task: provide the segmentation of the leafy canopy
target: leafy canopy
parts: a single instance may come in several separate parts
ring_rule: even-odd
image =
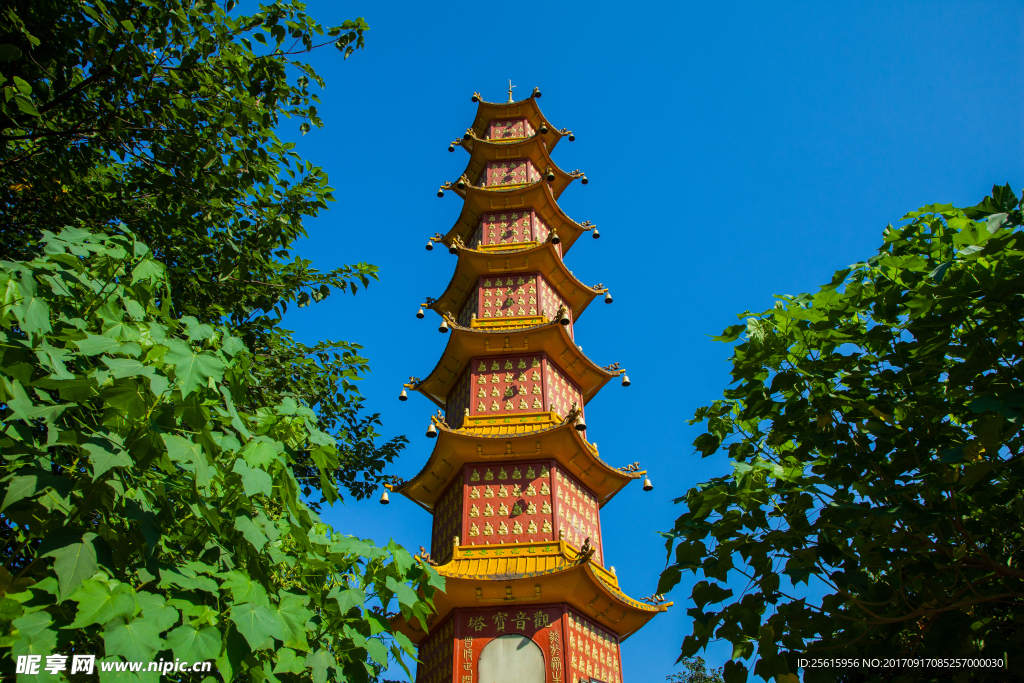
[[[385,548],[332,531],[302,500],[293,465],[304,453],[311,453],[328,499],[338,495],[329,472],[338,464],[339,448],[309,407],[289,398],[248,411],[256,383],[253,355],[227,325],[204,325],[192,317],[174,318],[165,270],[149,248],[126,232],[110,237],[72,228],[42,235],[45,255],[30,262],[0,262],[0,402],[2,406],[0,510],[5,527],[0,578],[0,645],[12,654],[99,653],[107,661],[214,660],[224,683],[237,679],[324,682],[330,674],[352,681],[373,680],[390,662],[415,653],[410,640],[392,631],[384,614],[393,600],[406,618],[425,618],[441,576],[392,543]]]
[[[14,666],[9,654],[98,653],[107,660],[213,659],[222,681],[370,680],[413,648],[384,618],[394,600],[407,618],[424,617],[441,577],[392,543],[385,548],[337,533],[317,519],[313,491],[331,504],[343,495],[369,496],[406,441],[401,437],[376,445],[378,416],[362,414],[357,381],[369,368],[356,343],[330,341],[303,346],[280,323],[288,307],[316,303],[337,289],[353,292],[376,278],[376,268],[363,262],[322,273],[291,251],[304,222],[333,201],[325,172],[302,158],[277,133],[289,119],[303,134],[320,125],[313,88],[324,84],[300,55],[333,43],[346,57],[362,46],[366,25],[360,18],[327,30],[309,17],[300,2],[273,2],[248,15],[209,0],[16,0],[0,9],[0,201],[0,436],[0,668]]]
[[[341,445],[337,467],[329,474],[358,499],[370,495],[383,478],[382,471],[406,443],[402,437],[376,445],[378,415],[364,415],[355,382],[369,369],[357,343],[327,340],[311,346],[297,342],[279,323],[287,308],[319,302],[337,289],[354,292],[377,277],[377,267],[361,262],[322,273],[292,252],[293,243],[306,234],[302,222],[334,201],[325,171],[300,157],[276,132],[287,123],[304,133],[321,125],[314,89],[325,83],[301,57],[317,47],[334,44],[346,57],[363,46],[365,23],[361,18],[327,29],[309,17],[299,1],[260,5],[255,15],[232,11],[235,2],[170,0],[19,0],[0,9],[0,143],[0,221],[5,226],[0,259],[29,261],[37,254],[43,231],[69,226],[115,234],[123,225],[149,247],[170,276],[168,302],[177,317],[192,316],[199,325],[226,322],[253,353],[252,373],[260,380],[250,391],[254,406],[300,396],[316,411],[319,428],[333,434]],[[319,467],[304,453],[293,466],[304,488],[319,489]]]
[[[739,342],[732,355],[734,387],[694,416],[707,429],[693,443],[705,458],[722,450],[732,460],[733,474],[702,483],[677,500],[688,508],[666,535],[669,563],[658,588],[661,593],[678,584],[684,570],[703,575],[692,591],[693,633],[683,641],[682,657],[691,656],[715,638],[733,643],[733,658],[724,669],[725,681],[746,680],[748,659],[763,678],[796,674],[796,657],[987,657],[1012,662],[1024,639],[1024,567],[1024,458],[1021,428],[1024,423],[1024,239],[1020,201],[1006,185],[971,209],[936,204],[908,214],[900,227],[887,227],[879,254],[839,272],[816,293],[779,297],[775,307],[726,330],[719,341]],[[895,670],[884,680],[1005,680],[1006,670]],[[804,680],[862,680],[878,671],[807,669]],[[820,606],[794,596],[781,577],[794,586],[802,582],[825,591]],[[722,585],[732,576],[745,577],[746,588],[740,596]]]

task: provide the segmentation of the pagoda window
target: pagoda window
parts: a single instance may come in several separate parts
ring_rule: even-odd
[[[544,655],[540,647],[531,639],[519,634],[504,634],[492,640],[480,651],[477,680],[488,683],[543,683],[547,680]]]

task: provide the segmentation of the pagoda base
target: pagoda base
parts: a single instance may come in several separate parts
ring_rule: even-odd
[[[492,679],[492,671],[501,670],[507,674],[514,670],[522,676],[521,680],[549,683],[575,683],[580,680],[622,683],[619,638],[565,603],[518,603],[456,608],[420,643],[416,683],[484,683]]]

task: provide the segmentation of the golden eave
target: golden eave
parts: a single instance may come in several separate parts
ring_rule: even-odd
[[[445,592],[434,595],[435,616],[428,620],[428,627],[442,622],[454,608],[504,606],[527,607],[532,604],[566,603],[624,640],[641,628],[658,613],[665,612],[672,603],[654,606],[634,600],[620,590],[615,576],[586,557],[581,558],[578,553],[564,542],[545,542],[483,546],[457,546],[449,562],[436,568],[445,579]],[[426,634],[419,622],[406,622],[400,615],[392,623],[417,644]]]
[[[467,186],[464,197],[464,205],[461,213],[455,224],[441,240],[444,245],[450,247],[454,238],[458,235],[464,243],[468,244],[481,221],[483,214],[500,211],[525,210],[534,209],[549,228],[556,230],[561,241],[563,255],[567,252],[579,236],[592,228],[577,223],[571,219],[561,210],[552,194],[549,184],[542,180],[525,185],[520,185],[510,189],[501,189],[501,186],[489,187]]]
[[[608,371],[595,364],[580,351],[568,334],[566,327],[556,322],[515,330],[495,331],[466,328],[450,323],[451,331],[448,343],[439,361],[428,377],[419,382],[412,388],[422,393],[443,409],[448,394],[472,357],[484,356],[544,353],[564,371],[581,390],[584,404],[588,403],[611,378],[618,375],[620,371]]]
[[[476,138],[482,139],[486,137],[490,121],[497,119],[504,119],[525,118],[536,131],[541,130],[542,124],[546,123],[549,131],[544,137],[549,151],[554,149],[558,142],[564,134],[555,128],[542,113],[535,98],[531,97],[527,99],[509,103],[492,103],[481,100],[478,105],[477,114],[471,127]]]
[[[582,283],[568,270],[553,244],[545,242],[533,248],[504,251],[489,250],[485,251],[466,248],[460,249],[456,269],[446,290],[430,308],[442,315],[457,318],[459,312],[481,276],[539,271],[569,304],[573,313],[573,320],[578,320],[583,311],[602,290],[592,289]],[[554,315],[555,311],[548,311],[549,315]]]
[[[587,442],[582,433],[567,423],[524,432],[517,432],[513,415],[507,425],[501,424],[490,433],[467,429],[454,429],[438,424],[438,436],[433,451],[421,471],[408,481],[392,490],[408,497],[432,514],[437,501],[466,464],[493,461],[510,462],[520,460],[553,459],[582,482],[597,498],[599,507],[603,507],[632,480],[643,476],[644,472],[628,472],[612,467],[601,460],[595,447]]]
[[[482,186],[487,163],[506,160],[525,159],[532,161],[538,172],[542,174],[550,167],[556,177],[551,183],[553,196],[557,199],[562,193],[581,173],[571,174],[559,168],[551,158],[542,136],[538,133],[530,137],[510,140],[486,140],[476,139],[464,140],[463,147],[470,151],[470,159],[463,174],[473,186]],[[453,191],[461,196],[465,196],[465,191],[453,187]]]

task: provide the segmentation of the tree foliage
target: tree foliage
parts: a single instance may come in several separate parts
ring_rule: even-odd
[[[215,660],[219,677],[227,681],[372,680],[390,663],[414,652],[408,640],[390,630],[386,611],[395,605],[409,620],[424,616],[442,578],[393,543],[383,547],[337,533],[317,518],[313,490],[327,502],[370,494],[405,441],[402,437],[377,445],[378,415],[363,415],[356,380],[369,369],[358,345],[346,342],[299,343],[280,323],[288,307],[317,303],[336,289],[354,292],[376,278],[376,268],[363,262],[322,273],[291,251],[304,222],[333,200],[325,172],[302,159],[276,133],[289,118],[302,134],[321,125],[312,88],[324,83],[298,56],[333,43],[346,57],[362,45],[366,25],[360,18],[327,30],[308,17],[299,2],[275,2],[250,15],[205,0],[16,0],[0,8],[0,222],[0,455],[0,678],[14,665],[10,654],[97,654],[106,661]],[[157,672],[115,678],[157,680]]]
[[[383,478],[381,471],[402,449],[404,437],[375,445],[377,415],[361,415],[361,399],[354,383],[369,368],[356,343],[327,341],[308,347],[279,326],[288,306],[305,306],[322,300],[336,289],[354,292],[377,277],[376,267],[361,262],[322,273],[292,252],[294,242],[305,235],[302,221],[334,201],[325,171],[300,157],[276,132],[287,121],[303,133],[321,126],[314,89],[325,82],[301,57],[317,47],[334,44],[346,57],[362,46],[366,23],[360,18],[329,29],[315,22],[297,1],[261,5],[256,14],[242,14],[212,1],[157,0],[15,0],[0,11],[0,140],[0,217],[5,229],[0,258],[29,261],[37,253],[42,233],[70,226],[116,234],[122,224],[153,250],[154,257],[167,267],[175,314],[214,324],[225,321],[254,353],[252,371],[260,381],[252,390],[254,405],[300,395],[316,410],[320,428],[335,435],[342,447],[334,477],[357,498],[369,495]],[[295,462],[296,474],[305,487],[318,489],[317,469],[304,455]]]
[[[45,255],[30,262],[0,262],[0,402],[5,406],[0,444],[4,457],[0,507],[6,527],[0,583],[0,647],[11,647],[11,655],[63,653],[101,654],[108,661],[154,661],[159,657],[192,661],[214,659],[223,680],[325,680],[331,671],[352,681],[373,679],[392,660],[415,651],[402,634],[392,634],[384,613],[394,599],[407,618],[425,617],[434,588],[444,585],[435,571],[392,543],[385,548],[334,532],[303,503],[292,467],[306,452],[320,470],[320,482],[330,500],[338,495],[330,473],[339,463],[339,448],[309,407],[289,397],[247,412],[258,389],[252,354],[228,326],[203,323],[191,316],[173,317],[165,268],[146,246],[124,230],[114,237],[69,228],[56,235],[43,232]]]
[[[666,677],[666,681],[673,683],[724,683],[721,669],[714,669],[708,671],[704,660],[701,656],[690,658],[681,658],[680,662],[685,670],[685,671],[672,674]]]
[[[724,667],[727,682],[747,679],[746,658],[762,678],[796,672],[796,657],[985,657],[1004,661],[1020,675],[1019,649],[1024,639],[1024,461],[1021,428],[1024,423],[1024,240],[1020,202],[1007,185],[971,209],[936,204],[908,214],[899,227],[888,226],[878,255],[840,271],[816,293],[779,297],[774,309],[751,315],[716,339],[737,343],[731,361],[734,384],[720,400],[698,410],[693,421],[706,427],[693,444],[704,457],[723,451],[732,462],[733,474],[702,483],[677,500],[688,508],[666,535],[669,565],[662,575],[659,593],[677,584],[685,570],[704,576],[693,588],[693,633],[683,641],[682,656],[690,656],[716,638],[732,642],[734,659]],[[976,668],[968,670],[806,670],[804,680],[1006,680],[1006,670]],[[790,586],[804,583],[825,595],[820,601],[799,600]],[[742,595],[722,586],[732,575],[746,577]]]

